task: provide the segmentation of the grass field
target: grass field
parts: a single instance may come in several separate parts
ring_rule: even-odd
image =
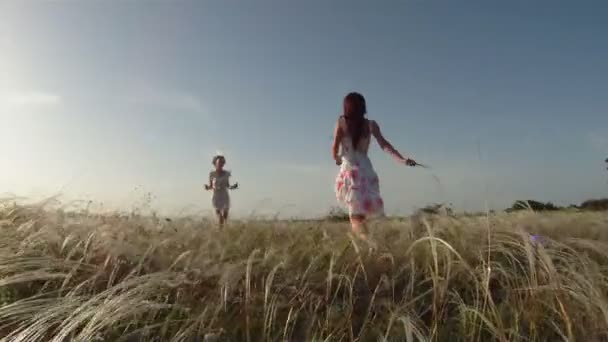
[[[379,248],[372,250],[348,237],[348,224],[323,222],[238,222],[219,233],[214,225],[186,218],[169,221],[152,217],[63,213],[59,210],[5,205],[0,211],[0,335],[3,341],[222,341],[608,341],[608,213],[560,212],[542,215],[529,212],[472,217],[420,217],[413,219],[377,221],[371,227]],[[542,241],[531,241],[529,233],[542,235]]]

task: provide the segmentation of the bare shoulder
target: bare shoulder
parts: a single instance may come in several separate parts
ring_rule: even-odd
[[[368,120],[369,126],[372,133],[378,132],[379,131],[379,127],[378,123],[374,120],[370,120],[372,119]]]
[[[336,127],[340,129],[344,129],[346,125],[346,122],[344,117],[343,116],[339,116],[336,123]]]

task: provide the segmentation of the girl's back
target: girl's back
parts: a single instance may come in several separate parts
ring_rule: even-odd
[[[348,132],[347,120],[342,116],[339,121],[342,132],[341,146],[344,154],[348,154],[352,152],[357,152],[362,154],[367,155],[371,141],[371,129],[370,125],[371,121],[367,119],[362,119],[364,120],[363,127],[357,146],[353,146],[354,143],[353,138]]]

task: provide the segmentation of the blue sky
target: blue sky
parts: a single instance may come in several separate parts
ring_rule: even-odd
[[[517,0],[507,1],[334,1],[226,1],[0,1],[0,141],[0,191],[33,197],[62,192],[68,198],[92,199],[110,207],[129,207],[150,190],[155,196],[154,206],[165,211],[205,212],[210,209],[209,194],[201,190],[214,152],[223,151],[241,189],[233,194],[234,209],[239,215],[275,213],[304,216],[326,212],[335,202],[332,185],[336,169],[330,156],[331,136],[344,94],[354,89],[367,97],[370,118],[376,119],[391,142],[403,152],[434,167],[432,172],[398,166],[376,147],[371,150],[389,213],[406,213],[429,202],[451,202],[456,208],[469,210],[508,206],[514,199],[531,198],[566,204],[607,195],[608,187],[603,161],[608,154],[608,3],[604,1]]]

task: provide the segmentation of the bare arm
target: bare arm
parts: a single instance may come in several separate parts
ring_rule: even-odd
[[[335,127],[333,144],[332,145],[332,157],[336,162],[337,166],[341,164],[341,161],[339,155],[340,142],[342,138],[343,134],[342,130],[339,119]]]
[[[379,125],[374,121],[370,121],[371,131],[372,134],[375,138],[382,150],[390,155],[394,159],[398,162],[411,164],[414,161],[399,154],[401,153],[395,149],[392,145],[382,134]]]
[[[232,185],[230,185],[230,181],[228,185],[229,189],[233,190],[238,189],[238,182],[237,182]],[[231,175],[230,173],[229,178]]]
[[[205,190],[210,190],[212,189],[212,185],[213,173],[210,173],[209,176],[208,180],[208,184],[205,184]]]

